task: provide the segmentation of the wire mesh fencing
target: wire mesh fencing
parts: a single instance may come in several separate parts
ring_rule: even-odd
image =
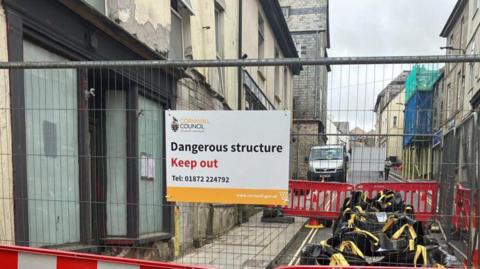
[[[6,245],[19,245],[98,253],[107,255],[211,266],[217,268],[262,268],[306,263],[302,257],[306,244],[317,244],[334,236],[331,228],[319,229],[321,225],[337,229],[353,190],[363,183],[437,182],[439,191],[407,196],[402,192],[404,205],[425,206],[436,211],[433,218],[421,221],[427,234],[433,221],[440,223],[440,234],[432,233],[435,239],[451,246],[450,253],[472,260],[477,246],[479,159],[479,126],[478,107],[469,101],[480,87],[463,66],[471,65],[478,69],[477,57],[336,58],[332,59],[156,62],[69,62],[34,46],[26,46],[26,55],[36,63],[12,63],[1,65],[0,74],[0,156],[1,194],[0,243]],[[289,190],[290,206],[284,207],[168,202],[166,198],[165,113],[169,110],[238,110],[291,110],[293,114],[290,137],[290,176],[292,186],[303,187]],[[398,265],[398,259],[372,251],[379,257],[366,259],[366,264]],[[371,247],[367,240],[355,244],[365,255]],[[304,228],[310,220],[317,219],[316,228]],[[335,184],[348,187],[344,193],[334,189]],[[380,198],[377,191],[364,199]],[[296,76],[294,70],[303,65],[303,70]],[[389,233],[377,229],[374,235]],[[342,247],[350,254],[354,247]]]

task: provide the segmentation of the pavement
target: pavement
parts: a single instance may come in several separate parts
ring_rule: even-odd
[[[380,172],[376,171],[353,171],[349,170],[347,174],[347,183],[353,184],[357,184],[371,182],[383,181],[384,180]]]
[[[261,223],[262,211],[252,217],[249,221],[234,228],[224,235],[216,239],[211,243],[199,248],[195,249],[191,252],[175,260],[176,263],[195,265],[201,265],[220,269],[225,268],[240,268],[244,269],[251,268],[265,268],[269,267],[273,260],[277,260],[282,251],[293,241],[306,222],[306,218],[295,218],[294,223]]]

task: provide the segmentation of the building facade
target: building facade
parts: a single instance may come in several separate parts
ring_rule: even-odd
[[[474,162],[478,153],[472,150],[474,138],[473,133],[477,125],[480,91],[480,65],[476,63],[451,63],[445,65],[444,74],[444,97],[441,97],[440,106],[443,102],[443,109],[446,113],[438,116],[438,133],[442,138],[442,163],[452,162],[448,158],[454,158],[457,167],[442,167],[440,176],[444,178],[454,178],[456,182],[468,187],[472,185],[472,178],[478,177]],[[440,36],[446,38],[446,54],[452,55],[479,54],[480,33],[478,29],[480,25],[480,19],[477,14],[480,7],[480,1],[458,0],[444,27],[441,32]],[[454,146],[444,147],[447,143]]]
[[[432,177],[432,130],[434,114],[433,104],[434,106],[433,97],[435,88],[442,76],[441,70],[438,70],[435,66],[427,65],[414,65],[407,78],[405,89],[404,129],[403,140],[403,161],[402,170],[404,178],[430,180]]]
[[[5,244],[57,247],[69,244],[74,249],[83,249],[89,246],[114,246],[128,256],[151,259],[172,259],[179,252],[223,233],[238,223],[239,208],[212,205],[190,206],[168,204],[165,199],[163,120],[163,111],[167,109],[211,110],[234,109],[292,109],[292,76],[300,71],[300,66],[255,68],[138,68],[118,67],[39,70],[0,70],[0,169],[2,198],[0,240]],[[69,0],[65,1],[43,0],[4,0],[0,5],[0,61],[42,61],[238,59],[244,54],[251,58],[298,57],[278,1],[229,1],[217,0],[201,1],[179,0],[166,1],[144,0]],[[152,177],[144,177],[140,161],[145,155],[155,161]],[[256,14],[254,22],[250,14]]]
[[[204,60],[227,59],[242,59],[293,58],[297,57],[295,47],[277,1],[239,1],[211,0],[207,1],[192,1],[192,15],[180,8],[178,13],[182,14],[184,54],[182,59]],[[227,67],[193,68],[186,69],[190,77],[180,80],[177,101],[177,109],[206,109],[215,110],[224,109],[231,110],[242,109],[251,110],[292,109],[292,96],[293,76],[301,70],[299,66],[289,67],[249,67],[241,68]]]
[[[432,107],[433,111],[432,128],[432,132],[433,136],[432,141],[432,179],[437,180],[440,178],[441,174],[443,150],[443,123],[445,122],[446,114],[445,107],[446,101],[444,74],[444,68],[442,68],[440,72],[441,72],[441,76],[435,85],[433,91],[433,103]]]
[[[376,138],[376,145],[386,149],[386,156],[396,162],[401,162],[402,156],[403,129],[404,119],[403,119],[405,103],[405,81],[410,71],[403,71],[378,94],[374,110],[376,114],[376,125],[375,129],[378,136]]]
[[[177,54],[176,59],[200,60],[233,59],[247,58],[252,59],[297,57],[296,51],[279,5],[277,1],[208,0],[187,2],[178,0],[172,8],[172,19],[180,18],[181,29],[177,29],[176,33],[183,33],[183,53]],[[187,75],[179,80],[177,87],[176,110],[292,110],[292,96],[293,76],[299,72],[300,67],[278,66],[280,67],[217,67],[187,68],[185,71]],[[227,231],[239,222],[242,216],[248,213],[234,206],[204,204],[200,205],[179,204],[179,221],[175,223],[182,232],[179,239],[181,252],[193,246],[201,245],[211,238],[217,237]]]
[[[2,242],[6,244],[55,247],[69,244],[78,250],[90,245],[149,245],[172,238],[172,208],[161,206],[166,203],[162,172],[163,168],[162,111],[174,107],[175,81],[179,78],[172,72],[156,68],[144,69],[125,68],[121,71],[110,68],[80,68],[76,69],[60,69],[2,70],[0,81],[2,101],[0,115],[2,122],[1,162],[3,199]],[[159,7],[155,1],[138,1],[135,6],[128,2],[112,1],[33,1],[29,0],[1,1],[0,31],[3,61],[26,61],[155,60],[164,60],[168,58],[170,27],[170,3],[151,13],[152,6]],[[154,156],[156,167],[151,181],[142,179],[138,160],[142,153]],[[138,256],[159,256],[164,254],[151,249],[138,251]],[[145,111],[137,115],[135,111]]]
[[[327,136],[327,140],[326,144],[329,145],[344,145],[348,150],[349,148],[349,142],[350,140],[348,134],[349,136],[349,122],[335,122],[331,120],[329,116],[327,116],[327,126],[326,130]]]
[[[329,66],[318,66],[304,66],[299,76],[295,77],[293,84],[293,126],[292,131],[295,138],[291,146],[294,153],[291,159],[291,168],[292,176],[296,178],[302,178],[306,177],[308,166],[303,160],[307,157],[311,146],[326,144],[325,132],[327,123],[327,94]],[[300,58],[318,58],[327,57],[327,50],[330,46],[329,29],[329,0],[281,0],[279,1],[293,38]],[[295,136],[295,134],[308,134]]]
[[[350,131],[350,139],[349,143],[350,147],[349,152],[354,147],[374,147],[375,145],[375,136],[377,136],[376,132],[375,130],[365,131],[361,128],[357,126],[351,130]]]

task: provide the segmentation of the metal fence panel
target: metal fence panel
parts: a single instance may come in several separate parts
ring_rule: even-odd
[[[303,227],[309,215],[282,217],[281,208],[268,208],[251,205],[168,203],[165,197],[165,154],[163,116],[167,109],[201,110],[237,109],[239,98],[243,109],[293,109],[290,161],[291,186],[311,184],[294,181],[304,179],[334,181],[346,180],[351,186],[364,183],[381,184],[385,182],[436,181],[440,185],[438,199],[431,199],[436,192],[409,194],[410,203],[437,213],[433,218],[439,221],[449,242],[469,250],[470,257],[475,244],[474,216],[467,230],[456,233],[452,220],[455,216],[455,188],[459,184],[471,190],[471,200],[478,199],[480,117],[473,114],[449,127],[450,118],[457,118],[447,105],[440,107],[447,86],[435,84],[430,95],[433,100],[427,109],[414,107],[415,118],[407,131],[406,100],[404,84],[412,67],[421,65],[430,70],[439,70],[447,62],[480,62],[480,56],[461,56],[306,59],[145,62],[139,61],[117,62],[68,62],[55,58],[56,62],[47,63],[48,52],[32,46],[28,52],[37,63],[0,63],[0,243],[94,252],[106,255],[165,260],[223,268],[265,268],[269,266],[299,263],[298,252],[305,242],[315,243],[332,236],[330,229],[309,230]],[[317,84],[323,93],[303,103],[301,111],[295,111],[300,101],[295,102],[288,87],[301,78],[287,78],[285,83],[271,82],[290,67],[301,65],[321,68],[313,73],[326,71],[325,64],[332,65],[332,72],[320,75],[327,80]],[[327,190],[315,191],[299,188],[288,195],[304,207],[315,205],[314,211],[331,220],[347,196],[343,193],[339,200]],[[339,147],[341,158],[311,159],[311,146]],[[431,140],[439,129],[443,141],[434,147]],[[315,114],[303,113],[307,105],[313,106]],[[469,108],[461,108],[456,115],[464,115]],[[433,126],[424,129],[426,121]]]

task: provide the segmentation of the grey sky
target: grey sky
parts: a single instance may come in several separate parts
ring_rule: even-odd
[[[330,28],[331,48],[328,52],[330,57],[353,56],[426,55],[446,53],[438,48],[445,45],[445,39],[438,37],[457,0],[330,0]],[[370,67],[340,66],[333,67],[329,77],[329,113],[334,120],[350,121],[351,128],[358,126],[366,130],[374,128],[374,116],[372,112],[376,96],[391,79],[399,74],[402,69],[411,69],[409,65],[379,65]]]

